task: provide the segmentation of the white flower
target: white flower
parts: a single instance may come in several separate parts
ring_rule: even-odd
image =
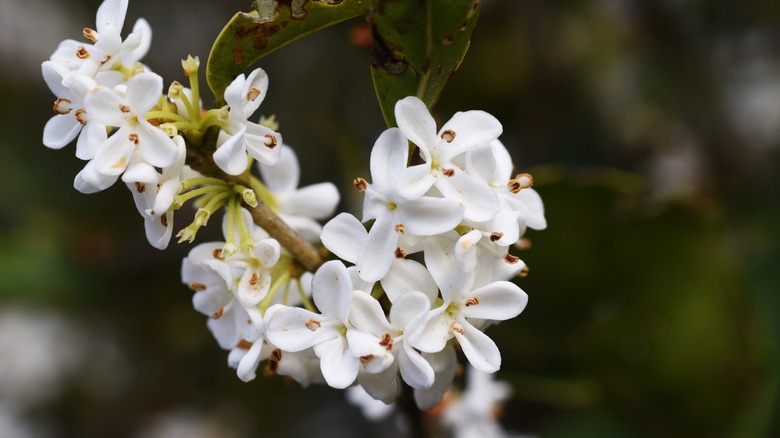
[[[123,41],[121,35],[129,0],[105,0],[98,9],[96,17],[96,29],[84,28],[83,35],[93,43],[82,43],[72,40],[64,40],[49,59],[69,69],[94,78],[100,73],[111,71],[118,63],[129,66],[141,60],[149,50],[151,39],[151,29],[148,23],[143,19],[139,19],[135,24],[132,33]]]
[[[94,148],[107,138],[105,125],[93,121],[84,108],[84,101],[88,93],[97,86],[95,80],[85,75],[73,74],[63,66],[47,60],[42,65],[42,73],[45,81],[56,98],[53,108],[56,115],[51,118],[44,127],[43,144],[51,149],[59,149],[70,143],[78,136],[78,140],[76,148],[76,156],[81,159],[91,159],[94,155]]]
[[[346,389],[345,395],[349,403],[360,408],[365,417],[373,421],[379,421],[384,419],[390,415],[394,410],[394,406],[386,404],[379,400],[377,400],[367,393],[365,389],[359,385],[355,385]]]
[[[166,249],[172,235],[174,211],[170,209],[175,197],[182,191],[181,181],[196,173],[187,167],[185,172],[186,147],[182,137],[176,135],[173,139],[176,144],[178,155],[176,161],[170,166],[162,169],[162,174],[147,163],[142,161],[131,164],[121,178],[127,185],[133,195],[137,209],[145,221],[146,236],[151,245],[159,249]]]
[[[455,337],[470,363],[476,368],[485,372],[494,372],[500,368],[501,358],[498,348],[492,340],[469,321],[469,319],[499,321],[510,319],[520,314],[527,304],[527,295],[515,284],[505,281],[498,281],[483,285],[475,282],[476,272],[464,273],[457,264],[453,256],[454,249],[446,243],[447,239],[430,239],[426,241],[425,256],[426,265],[440,289],[444,303],[439,308],[431,310],[421,328],[410,334],[407,340],[414,347],[422,351],[434,353],[442,350],[450,338]]]
[[[353,354],[347,340],[347,334],[352,328],[348,321],[353,293],[350,277],[345,266],[340,261],[328,261],[319,268],[312,279],[312,297],[321,315],[305,309],[276,305],[267,310],[270,314],[267,320],[266,335],[271,343],[286,352],[298,352],[311,348],[320,359],[321,371],[327,383],[332,387],[342,389],[352,384],[356,380],[360,364],[359,357]]]
[[[537,192],[530,187],[524,187],[519,180],[523,178],[530,178],[529,174],[521,174],[512,179],[513,168],[510,154],[500,141],[496,140],[491,142],[488,148],[479,148],[469,151],[466,155],[466,167],[470,173],[485,181],[489,186],[493,188],[499,199],[500,209],[494,218],[482,223],[475,222],[471,224],[474,228],[480,229],[486,237],[490,237],[491,242],[501,246],[507,246],[516,242],[525,232],[526,226],[536,230],[546,229],[546,223],[542,201]]]
[[[427,166],[436,187],[446,198],[457,200],[465,207],[464,218],[478,222],[489,220],[499,211],[497,196],[488,185],[464,171],[453,160],[473,148],[485,147],[502,133],[502,126],[493,116],[483,111],[457,112],[437,133],[435,121],[424,103],[413,95],[398,101],[395,107],[395,115],[398,126],[404,137],[418,146],[421,155]]]
[[[86,98],[85,105],[93,120],[105,125],[118,128],[115,132],[98,146],[92,159],[77,177],[95,190],[102,190],[114,183],[120,174],[124,172],[134,151],[138,151],[141,159],[153,167],[167,167],[173,164],[177,157],[178,151],[176,144],[165,132],[149,123],[144,116],[160,99],[162,91],[162,78],[152,73],[143,73],[135,76],[130,80],[123,95],[114,90],[99,86],[92,90]]]
[[[390,128],[382,133],[376,142],[371,154],[370,166],[372,178],[371,184],[359,179],[356,185],[366,193],[363,210],[363,223],[375,218],[356,263],[361,277],[366,281],[377,281],[386,274],[394,258],[398,244],[399,234],[408,233],[418,236],[431,236],[451,230],[460,223],[463,213],[463,208],[457,201],[430,196],[422,196],[428,189],[433,181],[423,179],[426,169],[420,166],[406,167],[408,152],[408,142],[397,128]]]
[[[256,325],[236,299],[228,284],[224,279],[224,274],[219,272],[225,268],[222,256],[222,250],[223,242],[212,242],[198,245],[192,249],[187,257],[183,260],[181,274],[182,282],[195,292],[193,296],[193,304],[195,309],[209,317],[207,325],[222,349],[231,350],[248,337],[252,338],[256,330]]]
[[[280,134],[267,127],[248,121],[265,97],[268,86],[268,78],[265,72],[258,68],[247,77],[241,74],[226,88],[224,96],[229,108],[225,129],[219,133],[218,148],[213,155],[214,161],[222,170],[231,175],[237,175],[242,173],[247,169],[248,163],[247,152],[260,163],[267,164],[272,164],[278,161],[281,151],[282,138]]]
[[[259,163],[258,167],[262,178],[272,197],[269,207],[275,211],[284,222],[308,241],[314,241],[318,239],[323,227],[316,221],[331,217],[340,199],[338,191],[334,184],[328,182],[320,183],[298,188],[300,177],[300,167],[294,150],[286,145],[282,145],[279,161],[272,165]]]

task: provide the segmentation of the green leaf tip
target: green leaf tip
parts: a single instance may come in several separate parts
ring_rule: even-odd
[[[394,103],[407,96],[414,95],[424,101],[429,108],[433,107],[449,77],[456,71],[462,61],[469,46],[471,36],[479,14],[480,0],[422,0],[410,1],[388,0],[375,0],[369,13],[374,41],[371,68],[377,98],[388,126],[395,126]]]

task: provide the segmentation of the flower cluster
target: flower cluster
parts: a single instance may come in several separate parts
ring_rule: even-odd
[[[98,8],[96,29],[83,29],[89,43],[66,40],[42,67],[44,78],[55,96],[54,115],[44,128],[44,145],[60,149],[77,138],[76,157],[88,162],[75,178],[75,187],[86,194],[104,190],[121,178],[133,195],[137,209],[144,219],[149,243],[164,249],[173,235],[173,213],[191,200],[198,208],[193,222],[178,232],[179,241],[192,241],[215,212],[224,210],[223,241],[199,244],[182,263],[181,280],[194,291],[194,309],[208,316],[208,327],[242,380],[253,380],[262,361],[265,375],[287,375],[304,385],[318,381],[340,389],[358,383],[371,397],[391,404],[402,382],[415,389],[415,398],[421,409],[436,406],[452,382],[457,363],[456,345],[475,369],[489,374],[499,369],[502,360],[497,346],[484,332],[490,325],[516,317],[526,308],[527,294],[509,280],[528,271],[524,263],[509,251],[528,229],[546,228],[542,203],[529,174],[514,174],[510,155],[499,139],[503,126],[485,111],[458,112],[439,129],[424,102],[413,96],[398,101],[394,110],[398,126],[384,131],[375,142],[370,159],[370,181],[358,177],[353,184],[364,196],[362,220],[343,212],[322,226],[318,221],[331,217],[340,199],[334,184],[322,183],[299,188],[299,165],[293,149],[283,144],[274,119],[250,120],[268,92],[268,77],[261,68],[237,77],[224,91],[224,107],[203,109],[198,86],[199,60],[191,57],[181,62],[190,87],[174,81],[163,95],[163,79],[140,62],[150,46],[151,29],[140,19],[129,36],[120,37],[128,0],[107,0]],[[338,258],[314,267],[302,263],[293,248],[283,248],[270,228],[256,225],[255,213],[261,203],[304,242],[323,245]],[[255,161],[259,176],[251,175]]]
[[[247,76],[241,75],[225,90],[225,107],[203,110],[199,95],[198,78],[199,60],[191,57],[181,62],[190,83],[190,89],[174,81],[163,95],[163,79],[141,63],[151,44],[151,29],[145,20],[139,19],[130,34],[123,39],[121,34],[128,5],[128,0],[106,0],[98,9],[95,29],[85,28],[82,33],[89,42],[63,41],[49,59],[42,64],[43,77],[55,96],[54,115],[44,127],[43,144],[57,150],[77,139],[76,156],[88,162],[75,178],[74,187],[84,193],[94,193],[108,188],[121,178],[133,194],[138,211],[144,217],[148,241],[161,250],[168,245],[173,229],[173,212],[186,201],[198,197],[202,208],[196,225],[182,231],[179,237],[191,241],[195,232],[218,207],[227,206],[233,197],[245,195],[250,205],[255,202],[250,189],[204,177],[185,164],[188,149],[213,146],[213,161],[226,174],[239,175],[249,168],[250,158],[267,165],[276,164],[281,154],[282,137],[270,127],[248,121],[266,96],[269,78],[261,68]],[[212,145],[203,144],[211,130],[216,130],[216,142]]]

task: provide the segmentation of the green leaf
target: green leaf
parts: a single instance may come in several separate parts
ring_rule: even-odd
[[[223,104],[224,91],[233,79],[260,59],[286,44],[312,33],[345,20],[367,13],[369,0],[259,0],[253,4],[254,10],[248,13],[238,12],[225,27],[217,38],[210,52],[207,67],[207,81],[214,95],[217,106]]]
[[[374,37],[374,49],[371,68],[377,97],[388,126],[395,126],[394,105],[398,100],[407,96],[414,95],[424,101],[430,109],[435,104],[448,78],[456,71],[467,51],[480,8],[479,0],[375,0],[369,15]]]

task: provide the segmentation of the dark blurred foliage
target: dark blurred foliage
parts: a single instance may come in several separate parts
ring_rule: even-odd
[[[503,409],[507,429],[543,436],[780,436],[780,354],[780,44],[780,3],[773,1],[507,1],[485,0],[470,51],[435,108],[440,121],[459,110],[484,109],[500,119],[518,170],[531,172],[545,203],[549,228],[528,234],[533,247],[521,254],[532,270],[518,282],[531,298],[521,317],[488,330],[503,352],[503,366],[497,378],[513,383],[514,397]],[[33,404],[4,398],[0,406],[18,406],[21,417],[55,436],[140,436],[167,413],[180,413],[209,423],[223,436],[392,436],[390,423],[368,424],[338,391],[320,387],[304,389],[276,378],[241,383],[206,329],[205,318],[191,308],[191,292],[179,282],[179,265],[191,246],[173,244],[163,253],[148,246],[129,192],[119,185],[96,195],[79,195],[70,184],[83,164],[73,156],[73,146],[53,152],[40,144],[42,128],[50,113],[52,98],[39,75],[39,65],[63,38],[80,38],[80,29],[93,23],[98,1],[69,2],[65,16],[57,3],[12,1],[3,5],[3,80],[0,84],[0,145],[0,301],[4,310],[27,312],[42,309],[63,314],[87,335],[72,342],[90,342],[83,365],[44,400]],[[362,23],[356,19],[295,43],[262,61],[272,83],[260,112],[277,114],[285,141],[298,150],[305,184],[331,179],[343,190],[343,208],[356,213],[360,200],[348,184],[354,176],[367,175],[368,150],[384,126],[373,95]],[[248,8],[249,2],[159,2],[132,0],[126,28],[140,15],[150,21],[155,35],[146,63],[169,81],[183,80],[178,61],[190,53],[206,59],[211,41],[235,10]],[[95,384],[96,367],[111,384]],[[198,237],[203,241],[219,236],[214,228]],[[189,213],[177,213],[176,224],[185,225]],[[70,29],[69,34],[52,34],[51,29]]]

